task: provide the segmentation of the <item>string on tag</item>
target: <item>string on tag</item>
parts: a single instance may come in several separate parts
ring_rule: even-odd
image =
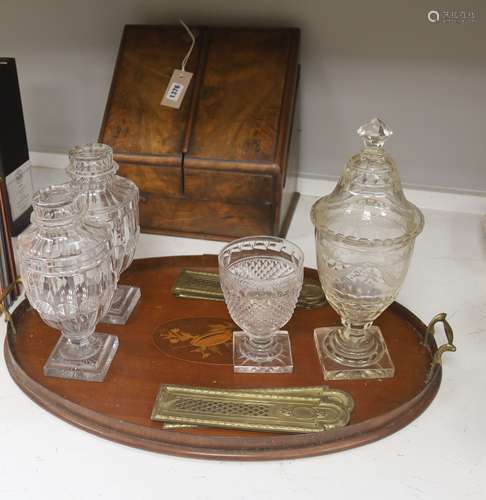
[[[184,27],[191,39],[191,44],[189,49],[181,63],[181,70],[184,72],[189,59],[195,45],[195,37],[194,35],[189,28],[184,22],[182,19],[179,19],[180,24]]]
[[[179,23],[184,27],[191,39],[191,44],[188,51],[182,61],[181,65],[181,69],[174,69],[170,80],[167,86],[163,97],[160,104],[175,109],[179,109],[182,103],[184,97],[192,79],[193,73],[186,71],[185,68],[195,45],[195,36],[181,18]]]

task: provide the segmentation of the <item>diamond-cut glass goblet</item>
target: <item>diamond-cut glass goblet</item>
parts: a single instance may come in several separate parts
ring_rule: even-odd
[[[219,272],[221,284],[227,306],[233,320],[242,330],[233,333],[233,363],[235,372],[252,373],[284,373],[293,371],[291,347],[288,332],[279,330],[291,319],[301,290],[303,279],[303,252],[298,246],[281,238],[266,236],[258,236],[236,240],[225,247],[219,254]]]
[[[90,381],[103,381],[118,347],[118,337],[95,332],[96,325],[108,309],[116,286],[116,274],[113,267],[111,239],[105,229],[87,225],[83,219],[83,200],[74,194],[69,185],[65,184],[38,191],[33,198],[32,224],[18,239],[19,267],[27,298],[32,306],[49,326],[61,331],[62,335],[44,366],[44,374],[49,376]]]
[[[118,276],[127,269],[133,259],[140,231],[139,226],[139,192],[137,186],[128,179],[115,175],[118,165],[113,160],[113,153],[112,148],[104,144],[95,143],[75,147],[69,152],[70,164],[67,169],[67,173],[72,177],[72,184],[85,198],[87,209],[87,218],[92,224],[106,225],[111,233],[114,250],[114,265]],[[140,298],[141,294],[139,287],[123,285],[118,285],[110,308],[102,320],[103,323],[125,324]]]

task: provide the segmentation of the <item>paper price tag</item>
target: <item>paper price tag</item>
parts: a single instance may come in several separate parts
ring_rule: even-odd
[[[193,73],[177,69],[173,73],[160,104],[172,108],[179,109],[182,103],[182,101],[189,86]]]
[[[19,167],[13,172],[6,177],[6,184],[9,200],[12,218],[13,222],[19,217],[32,205],[33,191],[33,185],[31,165],[28,159],[24,164]]]

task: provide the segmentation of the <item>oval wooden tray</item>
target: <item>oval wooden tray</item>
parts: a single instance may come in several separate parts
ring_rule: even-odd
[[[295,435],[270,434],[212,429],[162,430],[161,424],[150,420],[153,403],[161,383],[184,384],[230,388],[243,388],[320,385],[324,382],[314,345],[313,332],[315,327],[338,324],[338,317],[329,306],[311,310],[298,309],[287,326],[291,336],[295,370],[293,374],[234,374],[231,365],[231,321],[224,303],[201,300],[177,298],[171,294],[171,287],[182,268],[214,270],[218,264],[215,256],[179,256],[135,261],[123,277],[123,282],[141,287],[142,298],[126,326],[98,325],[97,331],[118,334],[120,347],[104,383],[84,382],[45,377],[41,370],[59,335],[57,331],[45,325],[25,299],[13,313],[16,334],[10,324],[5,344],[5,357],[10,374],[22,390],[37,403],[59,417],[87,431],[124,444],[153,451],[193,457],[228,459],[285,459],[329,453],[361,445],[385,437],[406,425],[424,411],[437,393],[441,380],[441,367],[437,366],[426,384],[426,378],[437,346],[431,337],[426,348],[422,343],[426,327],[419,319],[401,305],[394,303],[376,322],[381,328],[396,368],[396,377],[382,380],[325,382],[330,386],[347,390],[355,398],[355,407],[350,424],[346,427],[328,432]],[[306,276],[318,280],[317,271],[306,269]],[[168,322],[188,318],[176,328]]]

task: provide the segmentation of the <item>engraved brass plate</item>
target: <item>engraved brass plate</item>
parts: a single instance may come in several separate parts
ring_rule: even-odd
[[[351,413],[354,407],[354,402],[351,396],[347,392],[336,390],[331,390],[326,386],[305,386],[301,387],[267,388],[245,389],[244,392],[283,395],[296,395],[313,397],[320,397],[325,395],[331,399],[335,399],[338,404],[341,404],[346,407],[349,413]],[[197,428],[199,425],[189,424],[185,424],[170,422],[163,422],[163,428],[166,429]],[[226,389],[229,391],[242,391],[239,389]]]
[[[219,280],[219,275],[216,273],[206,272],[183,269],[177,279],[172,289],[172,293],[178,297],[193,298],[222,301],[224,300],[223,294]]]
[[[351,396],[344,392],[323,387],[309,388],[291,388],[248,390],[230,390],[170,385],[162,385],[153,408],[152,419],[172,423],[246,430],[299,433],[324,431],[343,426],[348,423],[354,404]]]
[[[172,293],[178,297],[202,299],[220,301],[224,301],[223,293],[220,286],[219,277],[217,273],[199,271],[183,269],[172,288]],[[304,308],[315,308],[324,305],[326,302],[325,296],[319,283],[313,280],[304,280],[303,286],[296,306]]]

